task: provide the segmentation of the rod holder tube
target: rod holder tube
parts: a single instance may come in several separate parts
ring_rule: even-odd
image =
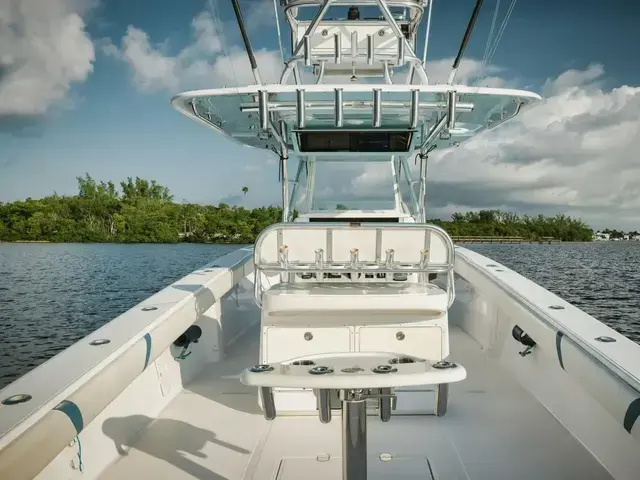
[[[305,91],[302,89],[296,89],[297,107],[297,126],[300,130],[305,127]]]
[[[428,264],[429,249],[423,249],[422,251],[421,249],[420,264],[420,268],[426,268]]]
[[[395,253],[393,249],[389,249],[385,251],[386,255],[385,264],[386,268],[393,268],[394,266],[394,253]]]
[[[324,253],[323,249],[319,249],[315,250],[315,267],[318,269],[322,269],[323,267],[324,260],[323,259]]]
[[[318,404],[319,418],[321,423],[328,424],[331,420],[330,396],[331,390],[327,389],[320,389],[317,394]]]
[[[334,50],[335,48],[334,56],[334,60],[336,64],[340,64],[342,59],[342,38],[340,34],[335,34],[334,37]]]
[[[334,104],[335,122],[335,126],[339,128],[343,126],[344,117],[343,114],[343,89],[337,87],[335,90]]]
[[[419,90],[411,90],[410,116],[410,128],[412,129],[416,128],[418,124],[419,110],[419,104],[420,94]]]
[[[358,268],[359,260],[359,251],[357,248],[353,248],[350,252],[350,267],[353,268]]]
[[[367,35],[367,64],[369,65],[373,65],[374,63],[374,58],[375,44],[374,46],[375,37],[372,35]]]
[[[304,36],[303,38],[303,42],[304,62],[305,66],[311,66],[312,62],[311,57],[310,38],[308,36]]]
[[[289,264],[288,263],[288,245],[284,245],[279,248],[279,263],[282,268],[288,268]]]
[[[259,90],[258,93],[259,118],[260,124],[260,131],[264,132],[268,131],[269,123],[268,95],[268,92],[265,90]]]
[[[455,128],[456,104],[457,100],[456,91],[448,91],[447,94],[447,121],[446,128],[449,130]]]
[[[404,37],[400,37],[399,39],[398,37],[398,66],[400,66],[404,64],[405,51],[405,41]]]
[[[260,392],[262,399],[264,415],[267,420],[271,420],[275,419],[276,415],[276,410],[275,405],[272,388],[270,387],[260,387]]]
[[[379,128],[381,125],[381,89],[373,89],[373,117],[372,122],[374,128]]]
[[[351,56],[353,61],[355,62],[357,58],[358,50],[358,35],[357,31],[353,31],[351,35]]]

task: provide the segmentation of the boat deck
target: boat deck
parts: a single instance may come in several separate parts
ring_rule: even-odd
[[[452,356],[467,368],[469,378],[450,387],[448,412],[446,416],[393,416],[389,423],[381,423],[377,417],[368,417],[369,479],[420,478],[487,480],[515,478],[526,480],[579,478],[583,480],[602,480],[613,478],[584,447],[531,395],[507,375],[499,374],[499,364],[485,356],[476,341],[454,326],[450,336]],[[185,478],[227,480],[253,479],[260,480],[341,479],[341,421],[335,413],[330,424],[322,424],[317,417],[279,417],[271,422],[266,421],[258,408],[256,389],[243,386],[237,378],[243,368],[258,363],[259,327],[257,323],[228,349],[224,360],[209,367],[174,400],[148,428],[134,445],[121,445],[123,456],[103,474],[102,479],[139,478],[168,479]],[[391,454],[393,460],[381,461],[382,454]]]

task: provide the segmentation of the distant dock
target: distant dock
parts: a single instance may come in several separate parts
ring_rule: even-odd
[[[522,237],[512,236],[452,236],[453,243],[486,243],[509,244],[534,243],[545,244],[560,243],[560,240],[550,237],[543,237],[538,240],[526,239]]]

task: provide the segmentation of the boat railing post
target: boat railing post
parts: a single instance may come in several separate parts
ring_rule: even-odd
[[[341,34],[335,34],[334,37],[334,49],[335,47],[334,58],[335,64],[340,64],[342,59],[342,39]]]

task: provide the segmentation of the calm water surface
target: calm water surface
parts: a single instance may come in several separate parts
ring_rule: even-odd
[[[240,247],[224,245],[189,245],[35,244],[0,244],[0,388],[6,385],[149,296],[193,270]],[[473,245],[468,247],[484,254],[530,278],[636,341],[640,342],[640,242],[603,242],[596,243],[553,245]]]

